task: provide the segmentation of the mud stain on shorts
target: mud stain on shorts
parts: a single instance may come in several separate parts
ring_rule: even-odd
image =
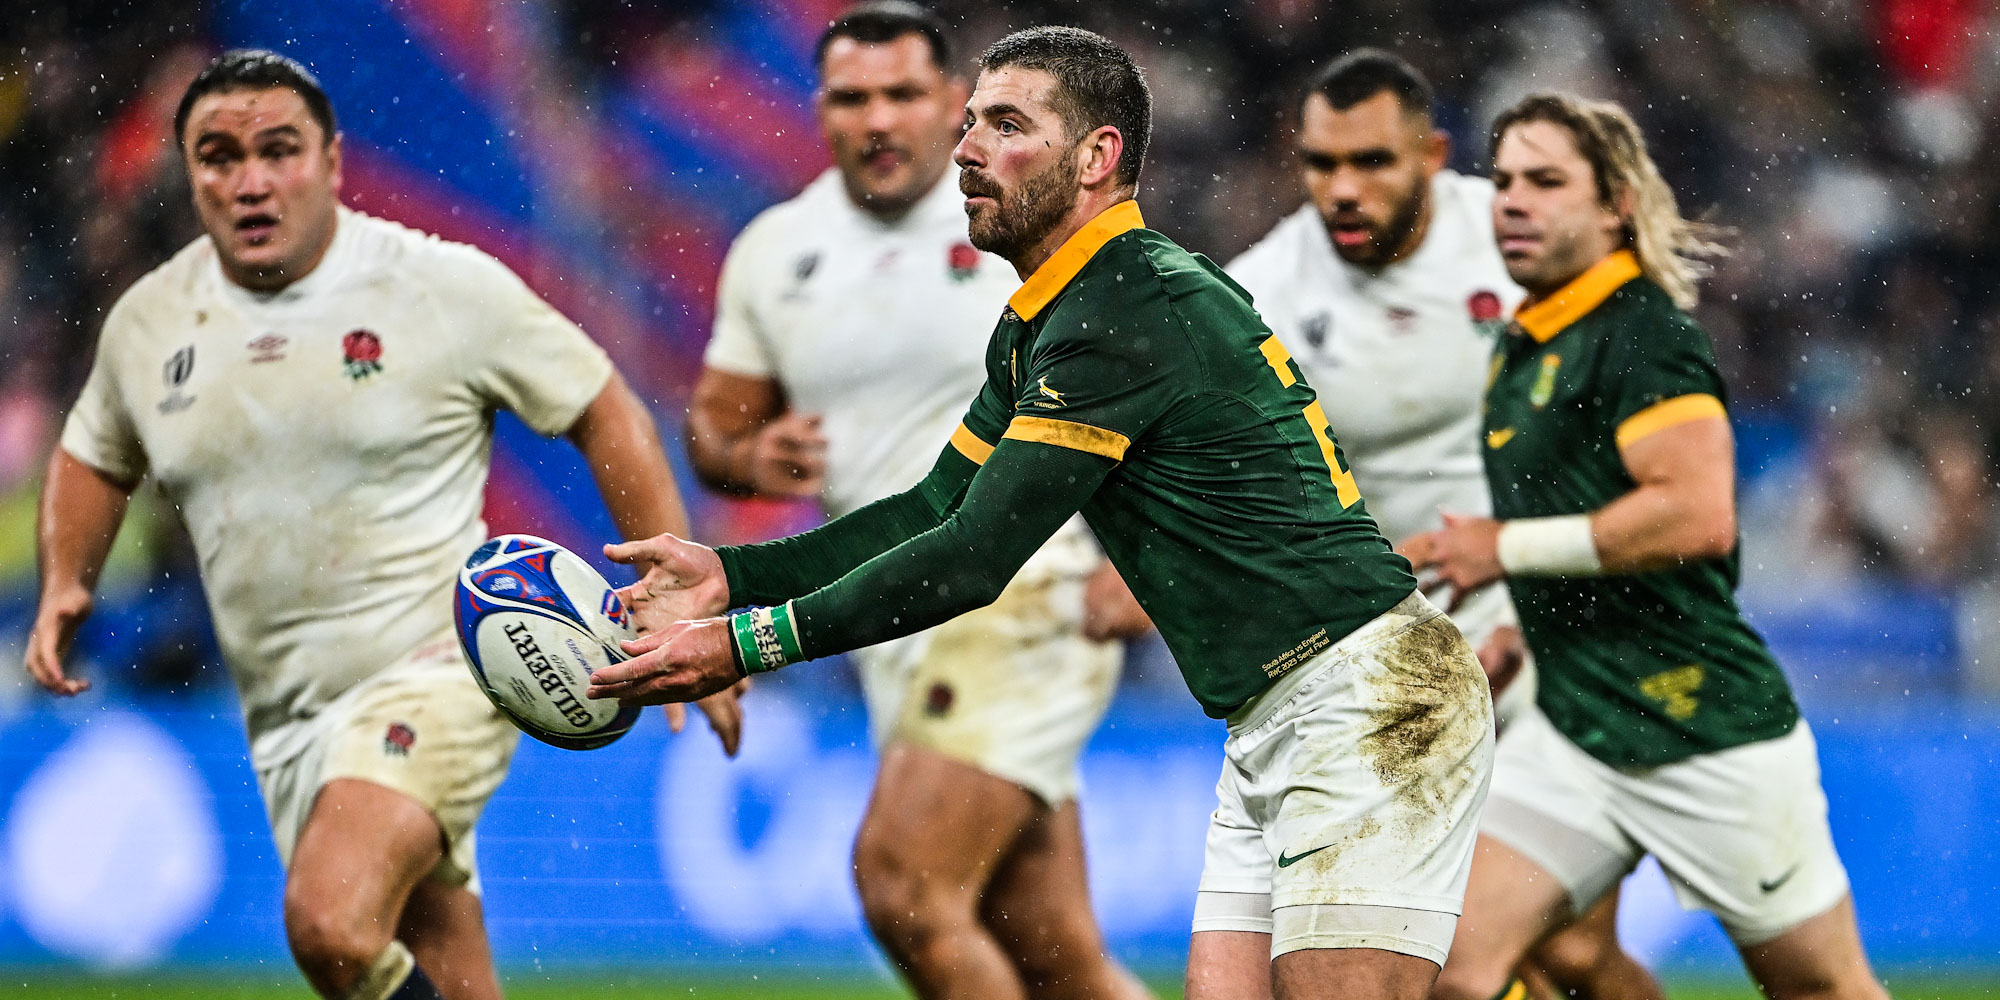
[[[1370,730],[1360,743],[1378,779],[1395,793],[1413,821],[1428,818],[1451,806],[1467,782],[1476,778],[1476,769],[1466,766],[1490,725],[1490,713],[1481,710],[1487,697],[1482,675],[1467,642],[1447,617],[1439,616],[1413,626],[1391,640],[1380,658],[1386,670],[1377,684],[1379,701],[1369,709]]]

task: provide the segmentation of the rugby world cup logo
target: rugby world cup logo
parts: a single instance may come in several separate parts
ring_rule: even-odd
[[[367,330],[362,329],[349,332],[343,337],[342,345],[345,375],[356,381],[363,380],[381,371],[382,346],[379,336]]]
[[[604,594],[601,610],[602,614],[614,625],[621,629],[628,627],[629,615],[625,606],[614,591],[608,589]]]

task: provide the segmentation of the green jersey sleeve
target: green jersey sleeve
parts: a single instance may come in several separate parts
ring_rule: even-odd
[[[1725,415],[1725,390],[1708,335],[1685,314],[1674,312],[1667,321],[1650,324],[1642,336],[1619,338],[1606,353],[1602,384],[1618,446],[1624,446],[1655,431],[1689,420]]]

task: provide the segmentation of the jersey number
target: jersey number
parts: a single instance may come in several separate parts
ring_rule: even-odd
[[[1320,403],[1316,398],[1302,409],[1302,413],[1318,443],[1338,499],[1344,510],[1362,498],[1350,470],[1344,468],[1337,457],[1329,426]],[[1290,387],[1298,381],[1291,369],[1291,355],[1274,334],[1261,341],[1259,349],[1283,386]]]

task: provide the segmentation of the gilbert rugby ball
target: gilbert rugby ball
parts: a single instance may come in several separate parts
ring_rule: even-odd
[[[591,700],[585,697],[592,671],[627,658],[617,643],[637,637],[626,608],[611,586],[587,562],[556,543],[530,535],[508,533],[479,545],[460,572],[454,601],[456,632],[478,683],[497,708],[525,733],[547,744],[570,750],[592,750],[613,742],[630,730],[640,711],[614,700]]]

